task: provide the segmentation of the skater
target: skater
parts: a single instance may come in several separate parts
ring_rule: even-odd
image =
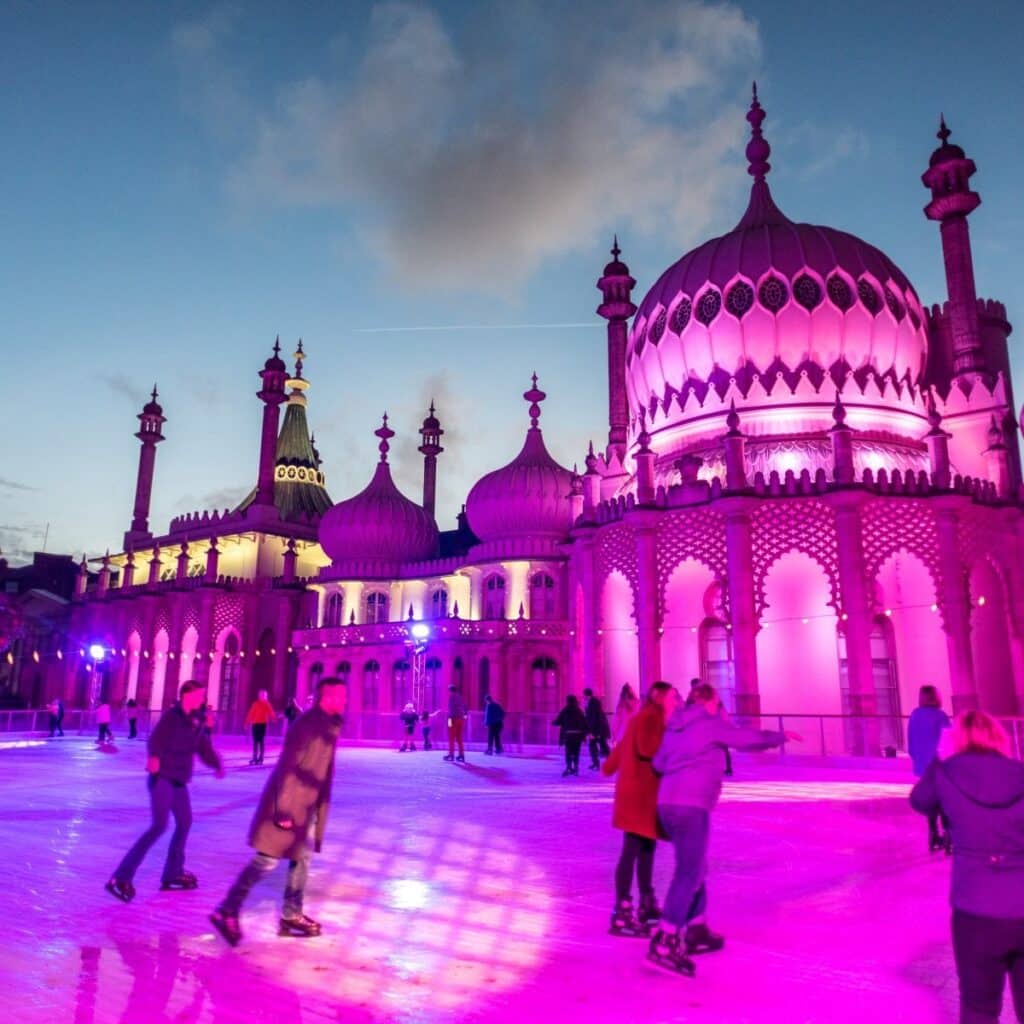
[[[914,773],[918,778],[922,778],[931,763],[938,755],[939,746],[943,733],[951,724],[949,717],[942,709],[940,696],[936,687],[932,685],[923,685],[919,691],[919,705],[911,713],[908,724],[908,751],[912,761]],[[948,823],[937,810],[928,816],[928,847],[930,852],[945,850],[948,856],[951,851]],[[942,833],[938,828],[941,819],[943,827]]]
[[[1000,1018],[1004,985],[1008,973],[1017,1021],[1024,1021],[1024,764],[1010,757],[1010,742],[1000,723],[983,711],[973,710],[958,714],[951,729],[952,753],[945,761],[934,757],[909,797],[913,809],[929,817],[940,812],[946,816],[953,841],[950,901],[952,908],[952,941],[960,988],[960,1021],[964,1024],[995,1024]]]
[[[658,781],[650,762],[660,746],[667,716],[673,712],[679,700],[679,693],[666,681],[652,683],[644,706],[633,715],[626,730],[601,768],[603,775],[617,775],[614,795],[613,826],[623,831],[623,845],[615,873],[616,899],[612,914],[610,932],[615,935],[648,935],[650,927],[660,916],[653,885],[653,871],[656,843],[659,836],[656,810]],[[635,871],[639,895],[639,908],[634,912],[631,891]]]
[[[309,839],[312,831],[313,850],[320,852],[330,800],[336,746],[347,701],[347,689],[344,679],[329,677],[318,681],[316,705],[302,715],[287,733],[279,760],[266,784],[250,827],[248,842],[256,852],[209,920],[229,944],[235,947],[242,937],[239,921],[240,910],[253,885],[272,872],[281,859],[288,859],[289,866],[278,932],[280,936],[314,937],[321,933],[321,925],[303,913],[303,900],[310,859]]]
[[[568,694],[565,704],[552,724],[560,728],[559,744],[565,747],[565,767],[562,776],[579,775],[579,757],[583,741],[587,733],[587,719],[579,704],[578,698],[573,694]]]
[[[267,689],[258,691],[257,699],[250,705],[244,720],[244,726],[251,726],[253,747],[253,755],[249,762],[250,765],[262,765],[264,760],[265,740],[268,725],[276,719],[277,715],[269,701]]]
[[[450,685],[449,690],[449,698],[447,723],[448,731],[449,751],[444,760],[451,762],[465,762],[464,737],[464,731],[467,709],[465,702],[455,685]],[[455,754],[456,744],[459,752],[457,757]]]
[[[146,765],[152,817],[152,823],[127,853],[106,884],[107,891],[124,902],[130,902],[136,896],[132,878],[151,847],[167,828],[169,815],[174,815],[175,827],[162,873],[161,890],[195,889],[198,883],[195,875],[185,870],[185,847],[192,820],[188,785],[191,780],[195,755],[214,769],[217,779],[224,777],[223,765],[205,729],[205,684],[193,680],[182,684],[177,702],[164,712],[148,739],[148,759]]]
[[[730,777],[734,775],[731,753],[728,747],[724,748],[725,764],[725,768],[724,775]],[[700,678],[692,678],[690,682],[690,692],[686,701],[687,705],[694,704],[694,691],[701,683]],[[719,700],[720,711],[721,717],[729,719],[726,711]]]
[[[653,770],[661,776],[657,797],[658,823],[675,848],[674,874],[661,912],[661,922],[650,941],[648,957],[654,964],[688,975],[694,974],[693,954],[721,950],[725,939],[711,930],[706,923],[706,864],[711,814],[721,795],[726,747],[752,751],[769,749],[800,738],[796,733],[741,727],[722,716],[719,695],[711,684],[697,683],[684,706],[677,708],[667,721],[662,741],[653,759]]]
[[[286,720],[288,729],[302,713],[302,710],[294,695],[290,700],[283,713]]]
[[[504,753],[501,738],[505,713],[500,704],[487,694],[484,699],[484,724],[488,732],[487,747],[485,753],[489,755],[495,754],[500,755]]]
[[[113,741],[113,735],[110,727],[111,719],[111,709],[109,704],[106,700],[101,698],[97,703],[96,712],[96,722],[98,729],[97,743],[101,745]]]
[[[126,702],[125,709],[126,717],[129,728],[128,738],[133,739],[138,737],[137,729],[138,711],[137,704],[134,698],[129,698]]]
[[[415,751],[414,737],[416,724],[419,718],[414,705],[410,700],[404,707],[399,716],[403,727],[404,735],[402,744],[400,748],[400,752],[411,751]]]
[[[64,705],[62,699],[58,697],[51,701],[47,708],[49,715],[49,735],[52,739],[55,735],[62,737],[64,736],[62,725],[64,714]]]
[[[605,713],[600,700],[595,696],[592,689],[586,688],[583,692],[586,699],[585,712],[587,724],[587,732],[589,737],[588,748],[591,760],[590,769],[596,770],[600,769],[600,759],[609,757],[610,751],[608,741],[611,735],[611,730]]]
[[[617,743],[621,741],[624,736],[630,720],[639,709],[639,701],[632,687],[628,684],[624,684],[620,692],[613,719],[612,742]]]
[[[430,738],[431,728],[431,719],[440,713],[436,710],[432,712],[424,711],[420,716],[423,747],[424,751],[431,751],[433,748]]]

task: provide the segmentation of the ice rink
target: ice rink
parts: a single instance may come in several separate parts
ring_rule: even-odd
[[[665,975],[644,962],[644,940],[610,937],[611,879],[621,836],[610,828],[611,783],[584,769],[580,778],[563,779],[558,758],[490,757],[471,751],[466,766],[443,763],[440,753],[339,748],[333,805],[323,853],[314,860],[305,909],[325,925],[320,939],[278,939],[276,925],[284,868],[254,894],[242,917],[245,940],[233,951],[211,930],[206,918],[249,855],[243,841],[250,816],[277,749],[269,747],[267,768],[247,767],[248,749],[237,739],[222,745],[229,769],[223,781],[200,767],[192,788],[195,815],[187,866],[201,878],[197,892],[157,892],[166,836],[136,876],[137,899],[125,906],[102,890],[111,870],[148,821],[143,743],[119,739],[117,751],[103,752],[81,737],[39,742],[7,737],[0,744],[0,828],[6,877],[0,901],[5,927],[0,971],[0,1018],[54,1024],[182,1022],[596,1022],[914,1022],[955,1021],[956,986],[948,940],[947,861],[926,851],[924,823],[906,806],[910,767],[892,762],[869,769],[817,762],[739,757],[713,826],[710,921],[729,938],[724,952],[701,959],[695,980]],[[665,893],[672,851],[662,846],[656,868],[659,895]]]

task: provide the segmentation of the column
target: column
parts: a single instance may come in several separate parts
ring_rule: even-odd
[[[960,556],[958,528],[958,509],[967,499],[951,496],[934,500],[941,570],[941,593],[939,599],[947,639],[952,695],[952,706],[954,713],[978,707],[971,643],[970,603],[967,577]]]
[[[658,603],[658,583],[656,550],[657,540],[657,513],[641,513],[629,517],[633,524],[636,547],[638,570],[638,584],[636,596],[636,620],[638,633],[639,679],[641,690],[646,693],[652,684],[661,679],[660,638],[659,634],[660,618]]]
[[[761,711],[756,650],[756,638],[759,626],[756,606],[752,551],[752,526],[748,515],[753,503],[748,498],[730,498],[717,503],[725,515],[727,555],[727,579],[732,632],[737,714],[741,717],[758,717]]]

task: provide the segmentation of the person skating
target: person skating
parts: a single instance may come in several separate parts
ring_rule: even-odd
[[[277,715],[269,701],[267,690],[261,689],[258,693],[257,697],[249,707],[244,720],[244,727],[251,727],[253,747],[253,755],[249,762],[250,765],[262,765],[264,760],[266,732],[269,724],[276,719]]]
[[[725,766],[724,775],[731,777],[734,773],[731,753],[728,747],[724,748]],[[695,688],[701,684],[701,679],[695,677],[690,680],[690,692],[685,702],[689,705],[694,702],[693,695]],[[720,714],[724,718],[728,718],[726,710],[719,699]]]
[[[951,726],[951,720],[942,709],[938,690],[933,685],[924,685],[919,689],[919,705],[911,713],[908,723],[908,748],[915,775],[921,779],[933,760],[938,756],[939,744],[945,730]],[[948,823],[943,819],[944,833],[939,830],[940,812],[936,811],[928,817],[928,839],[929,851],[945,850],[947,854],[951,852]]]
[[[449,751],[444,760],[451,762],[465,762],[464,735],[464,730],[467,711],[467,706],[456,686],[452,684],[449,689],[448,715],[447,720]],[[458,755],[454,754],[457,745]]]
[[[399,752],[411,751],[415,751],[415,746],[414,741],[416,725],[419,717],[414,705],[412,702],[407,702],[399,715],[403,730],[403,741]]]
[[[272,872],[281,859],[288,859],[289,865],[278,932],[282,936],[312,937],[321,934],[321,925],[304,914],[303,904],[310,857],[310,832],[314,851],[319,853],[324,835],[333,779],[335,751],[347,700],[346,681],[331,676],[318,682],[316,704],[295,722],[286,734],[280,757],[264,788],[249,830],[248,843],[256,852],[209,920],[230,945],[237,945],[242,936],[238,913],[254,885]]]
[[[195,889],[197,885],[197,876],[185,870],[185,847],[192,821],[188,784],[191,780],[195,755],[214,769],[217,779],[224,776],[221,759],[213,748],[206,730],[204,713],[205,685],[193,680],[181,685],[178,701],[162,715],[147,741],[148,758],[146,764],[152,819],[152,823],[126,854],[105,886],[108,892],[127,903],[135,897],[134,875],[151,847],[166,830],[169,817],[173,814],[175,826],[161,877],[161,890]]]
[[[423,711],[420,717],[422,742],[424,751],[429,751],[433,749],[430,737],[431,731],[431,719],[437,715],[440,711],[436,710],[432,712]]]
[[[63,737],[64,733],[62,726],[64,715],[64,705],[62,699],[58,697],[51,701],[47,708],[49,715],[49,719],[50,737],[58,736]]]
[[[286,720],[288,729],[302,713],[302,710],[294,695],[289,701],[283,713]]]
[[[621,741],[624,736],[629,723],[640,707],[640,702],[633,689],[629,684],[624,684],[621,689],[613,717],[612,736],[613,744]]]
[[[707,903],[706,866],[711,814],[720,797],[725,766],[724,750],[729,747],[749,751],[770,749],[801,737],[793,733],[749,728],[735,724],[720,714],[720,698],[712,685],[701,682],[692,689],[686,705],[675,710],[666,722],[663,738],[653,757],[652,768],[661,778],[657,793],[657,820],[675,849],[675,869],[661,912],[661,922],[650,941],[648,957],[655,964],[688,975],[694,974],[693,954],[721,950],[725,940],[709,928],[704,917]]]
[[[623,830],[623,843],[615,874],[616,899],[612,914],[610,932],[616,935],[648,935],[650,927],[660,916],[653,885],[653,871],[656,847],[659,832],[656,812],[658,780],[652,767],[652,760],[661,743],[667,716],[671,714],[679,700],[679,693],[666,681],[652,683],[644,706],[631,717],[625,731],[600,769],[604,775],[616,775],[613,810],[613,827]],[[633,906],[632,889],[635,873],[640,901],[636,911]]]
[[[110,727],[111,719],[111,709],[109,704],[106,700],[101,698],[97,703],[96,712],[96,722],[98,729],[97,743],[101,745],[113,741],[113,734]]]
[[[566,703],[552,724],[560,729],[559,744],[565,747],[565,768],[562,773],[563,777],[579,774],[579,757],[583,741],[587,733],[587,719],[579,704],[578,698],[573,694],[569,694],[566,699]]]
[[[611,736],[611,731],[607,716],[604,711],[600,699],[595,696],[592,689],[586,688],[583,692],[586,702],[584,711],[587,724],[587,732],[589,737],[588,748],[591,759],[590,770],[598,770],[600,766],[600,759],[609,757],[610,751],[608,742]]]
[[[134,698],[130,698],[126,701],[125,708],[125,713],[129,728],[128,738],[133,739],[138,737],[137,727],[138,717],[138,710],[137,703]]]
[[[495,754],[500,755],[504,753],[501,738],[505,713],[500,704],[487,694],[484,699],[484,724],[487,729],[487,747],[485,751],[487,755]]]
[[[1004,985],[1009,973],[1016,1019],[1024,1022],[1024,764],[1010,757],[1010,742],[1001,725],[987,713],[975,709],[957,715],[951,730],[952,755],[943,760],[933,759],[909,796],[913,809],[929,817],[937,813],[945,814],[952,839],[952,866],[950,898],[952,909],[952,943],[959,981],[961,1024],[995,1024],[1000,1019]]]

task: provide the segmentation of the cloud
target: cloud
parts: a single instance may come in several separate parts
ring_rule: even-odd
[[[390,2],[372,7],[365,40],[357,47],[334,46],[337,73],[306,77],[282,85],[271,104],[247,122],[249,108],[238,96],[234,124],[248,123],[248,134],[227,171],[228,192],[241,203],[321,206],[347,214],[386,274],[411,291],[428,287],[506,294],[548,260],[591,246],[614,230],[665,235],[679,245],[696,242],[717,213],[724,192],[734,195],[736,175],[722,171],[738,164],[743,115],[726,97],[737,97],[760,56],[760,37],[756,23],[731,4],[644,0],[627,5],[487,4],[455,32],[432,7]],[[226,66],[223,33],[196,31],[182,66]],[[216,103],[229,92],[215,82]]]
[[[148,391],[140,385],[138,379],[133,379],[121,372],[100,374],[99,380],[114,394],[128,399],[134,403],[138,403],[149,397]]]
[[[40,546],[33,541],[41,541],[45,534],[45,528],[38,525],[10,524],[0,524],[0,551],[10,564],[14,564],[32,561],[33,552]]]
[[[15,481],[4,478],[0,478],[0,491],[6,490],[9,491],[30,492],[40,490],[38,488]]]
[[[179,515],[197,511],[221,511],[235,508],[248,493],[252,489],[251,485],[238,485],[233,487],[229,486],[211,491],[199,496],[189,493],[184,494],[174,505],[175,514]]]
[[[822,175],[843,164],[862,163],[869,154],[869,142],[865,133],[850,127],[841,129],[823,150],[820,141],[822,137],[821,131],[807,126],[807,140],[803,151],[816,153],[816,157],[803,166],[799,176],[805,181]]]

